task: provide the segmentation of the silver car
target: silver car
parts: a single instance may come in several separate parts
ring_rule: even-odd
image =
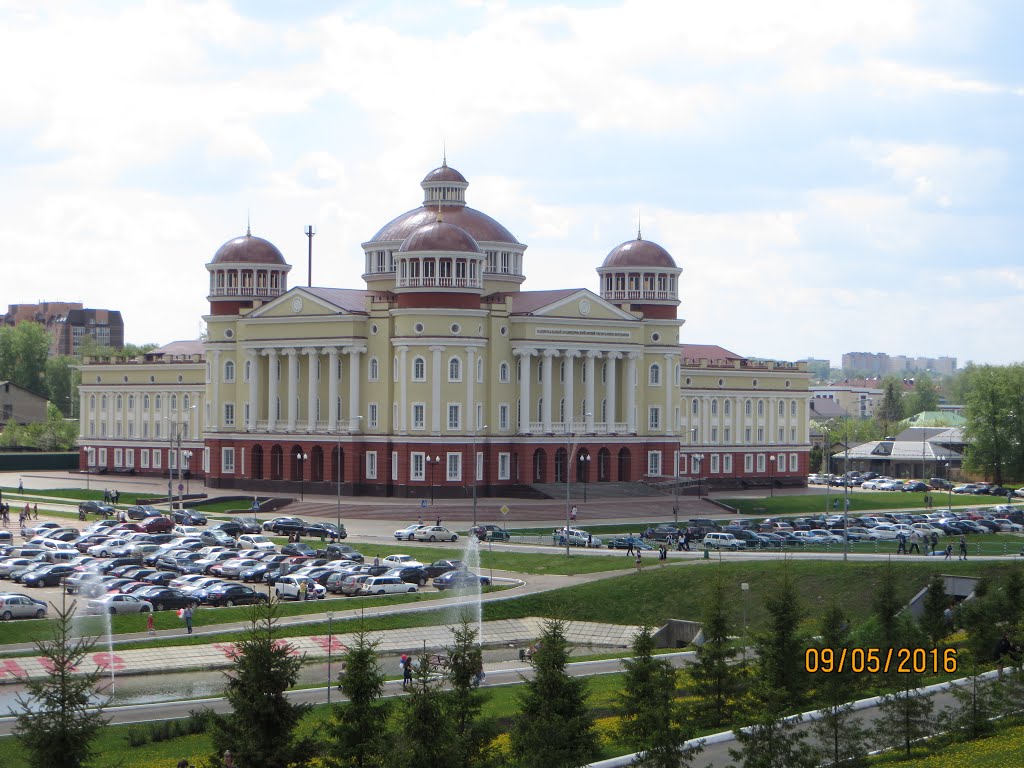
[[[16,618],[45,618],[47,613],[47,603],[19,594],[0,594],[0,619],[6,621]]]
[[[87,604],[87,612],[93,614],[107,613],[111,614],[146,613],[153,611],[152,603],[130,594],[111,593],[96,599],[89,600]]]

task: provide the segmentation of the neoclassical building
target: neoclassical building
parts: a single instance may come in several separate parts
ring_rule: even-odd
[[[690,394],[695,379],[705,380],[680,348],[679,268],[666,249],[640,236],[615,246],[597,267],[598,292],[580,288],[526,292],[527,246],[493,218],[466,205],[467,180],[444,163],[422,179],[422,204],[388,222],[363,244],[365,288],[288,287],[289,265],[278,247],[249,233],[223,244],[209,263],[207,339],[184,360],[160,350],[140,362],[82,366],[82,464],[125,468],[129,449],[136,471],[162,472],[178,464],[177,435],[186,432],[183,462],[211,486],[243,489],[427,497],[456,497],[513,493],[524,486],[572,481],[593,483],[667,478],[693,469],[685,454],[726,455],[785,454],[779,475],[805,476],[807,453],[807,376],[801,365],[774,363],[753,369],[763,390],[775,381],[786,401],[785,431],[758,432],[758,416],[738,417],[730,444],[691,413]],[[758,476],[764,460],[729,459],[722,481]],[[749,389],[745,360],[727,386]],[[707,466],[725,467],[725,459],[707,458]]]

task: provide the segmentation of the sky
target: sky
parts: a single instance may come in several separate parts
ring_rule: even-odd
[[[592,3],[358,0],[348,2],[0,0],[0,259],[0,305],[69,300],[123,312],[127,341],[141,344],[199,337],[207,309],[208,263],[221,244],[247,230],[276,243],[292,266],[289,285],[307,284],[307,225],[315,227],[313,285],[361,288],[364,243],[387,221],[421,203],[420,179],[443,159],[468,178],[467,203],[495,218],[527,245],[524,290],[598,286],[596,269],[613,247],[642,233],[668,250],[681,268],[682,342],[720,345],[744,356],[779,359],[826,358],[838,367],[843,352],[868,351],[998,364],[1019,361],[1024,315],[1023,217],[1024,3],[947,0],[628,0]]]

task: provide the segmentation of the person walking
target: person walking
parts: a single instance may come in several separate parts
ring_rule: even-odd
[[[19,495],[23,493],[23,479],[19,477],[18,491]]]
[[[626,556],[630,556],[634,554],[634,543],[633,536],[631,533],[627,538]]]
[[[152,611],[148,611],[146,623],[147,631],[149,635],[155,635],[154,617]]]
[[[961,535],[959,538],[959,555],[958,559],[963,560],[967,560],[967,543],[965,535]]]
[[[571,509],[570,516],[571,523],[575,523],[577,519],[577,508],[574,504]]]
[[[919,533],[915,530],[911,532],[910,541],[910,548],[908,554],[912,554],[915,553],[920,554],[920,548],[918,543],[919,539]]]
[[[945,555],[944,560],[950,560],[953,552],[953,547],[952,543],[948,543],[945,550]]]
[[[907,554],[906,545],[906,535],[901,531],[897,536],[898,547],[896,554]]]
[[[402,684],[403,690],[408,690],[408,687],[413,683],[412,666],[412,659],[403,653],[400,663],[403,676],[403,680]]]
[[[932,554],[935,555],[937,554],[937,548],[939,537],[937,532],[933,530],[931,534]]]
[[[183,610],[182,617],[186,624],[187,634],[193,634],[193,610],[191,602]]]
[[[638,548],[635,555],[635,564],[636,572],[639,573],[642,569],[642,557],[641,552]]]
[[[33,507],[33,519],[37,521],[38,521],[38,504],[34,502]]]

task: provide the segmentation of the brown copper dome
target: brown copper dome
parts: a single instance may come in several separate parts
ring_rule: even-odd
[[[655,267],[676,269],[677,266],[672,257],[665,249],[656,243],[638,238],[621,244],[614,248],[607,256],[602,264],[602,268],[617,267],[627,267],[631,268],[644,267]]]
[[[428,173],[424,178],[422,183],[441,182],[453,182],[463,184],[469,183],[460,172],[452,168],[448,167],[445,162],[441,167],[436,168]]]
[[[286,261],[278,248],[265,239],[248,234],[228,241],[218,249],[213,259],[212,264],[237,263],[286,265]]]
[[[501,242],[519,245],[518,241],[506,228],[484,213],[469,207],[452,207],[444,206],[444,221],[464,230],[479,242]],[[420,207],[409,211],[397,217],[383,227],[371,238],[369,242],[392,241],[401,241],[425,225],[435,221],[437,214],[437,208]]]
[[[467,232],[463,229],[446,221],[436,221],[422,226],[405,238],[399,249],[400,253],[423,251],[482,253],[477,241]]]

